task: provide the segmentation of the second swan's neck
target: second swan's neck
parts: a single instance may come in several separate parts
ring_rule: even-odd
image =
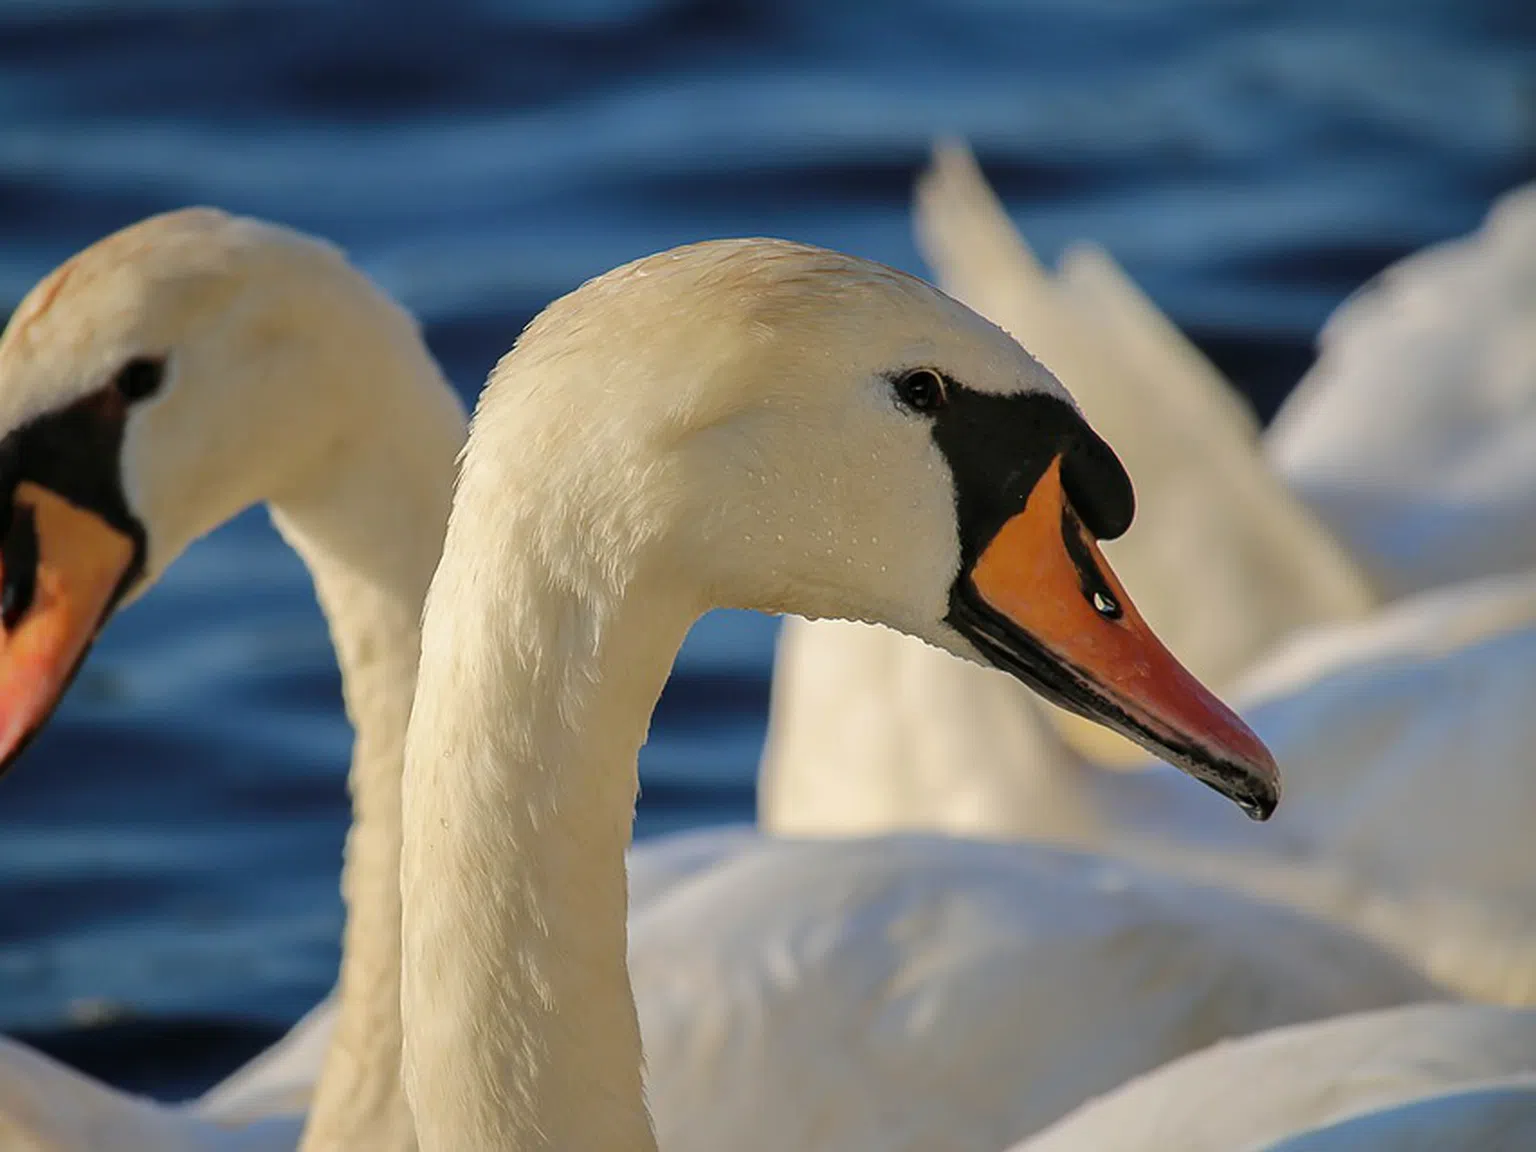
[[[423,1152],[530,1152],[534,1149],[655,1150],[655,1140],[643,1097],[640,1035],[627,968],[626,850],[631,840],[638,750],[678,647],[696,612],[664,593],[665,583],[615,575],[611,567],[548,550],[548,532],[502,515],[487,523],[481,496],[504,507],[519,497],[477,491],[467,466],[457,510],[481,509],[479,516],[456,514],[426,609],[421,674],[405,760],[403,853],[405,1077]]]
[[[274,523],[310,568],[338,658],[347,713],[356,733],[349,781],[354,817],[346,842],[342,886],[347,915],[339,980],[337,1020],[305,1128],[303,1152],[366,1148],[373,1152],[410,1152],[416,1144],[399,1077],[399,814],[401,759],[419,651],[421,606],[437,559],[450,505],[454,462],[464,438],[464,413],[411,331],[375,365],[359,365],[372,402],[357,404],[358,426],[335,444],[324,460],[272,501]]]

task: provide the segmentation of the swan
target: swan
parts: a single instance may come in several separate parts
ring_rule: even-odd
[[[1536,1076],[1524,1076],[1497,1083],[1475,1085],[1384,1108],[1295,1135],[1255,1152],[1353,1152],[1360,1149],[1375,1149],[1381,1152],[1437,1152],[1449,1148],[1515,1152],[1536,1145]]]
[[[1342,304],[1322,328],[1317,361],[1281,406],[1264,438],[1263,452],[1281,476],[1343,538],[1383,590],[1394,596],[1475,576],[1536,569],[1536,327],[1536,187],[1534,182],[1505,195],[1492,207],[1478,232],[1424,249],[1381,273]]]
[[[715,241],[648,257],[597,278],[546,308],[492,373],[473,420],[442,555],[427,600],[402,790],[403,1070],[422,1149],[588,1148],[780,1147],[797,1143],[736,1115],[720,1127],[651,1117],[641,1079],[646,990],[636,987],[650,917],[668,916],[664,946],[673,964],[719,951],[719,970],[766,1019],[783,1007],[822,1044],[855,1029],[857,1061],[821,1060],[814,1044],[795,1049],[804,1065],[767,1069],[795,1089],[778,1107],[813,1135],[857,1108],[884,1124],[861,1148],[1001,1147],[981,1105],[1001,1074],[1010,1094],[1083,1066],[1051,1050],[1101,1007],[1073,983],[1082,968],[1113,963],[1114,943],[1054,954],[1054,934],[1102,910],[1079,883],[1032,923],[1044,942],[989,969],[983,941],[1030,923],[982,894],[1020,891],[1005,879],[1009,859],[1044,883],[1050,849],[930,838],[809,843],[746,837],[754,873],[738,884],[730,868],[700,873],[674,893],[684,905],[626,917],[625,862],[637,785],[636,755],[670,664],[691,621],[711,607],[730,606],[880,621],[1012,674],[1143,741],[1261,817],[1279,796],[1264,747],[1159,645],[1101,559],[1091,536],[1119,535],[1133,511],[1125,473],[1055,380],[1007,335],[920,281],[869,263],[782,241]],[[845,939],[869,934],[888,961],[838,969],[811,995]],[[967,1101],[933,1120],[896,1121],[939,1082]],[[713,982],[682,973],[671,993],[710,1023]],[[917,990],[959,962],[973,977],[940,997]],[[1136,869],[1081,856],[1076,867],[1113,869],[1101,892],[1124,890]],[[711,1028],[699,1059],[729,1065],[729,1028]],[[788,941],[758,933],[765,910],[799,925]],[[868,1003],[870,993],[915,999],[893,1020]],[[1162,966],[1155,982],[1175,991],[1199,964]],[[1137,1027],[1115,1017],[1106,1044],[1143,1043]],[[1017,998],[1031,966],[1043,973],[1037,997]],[[1007,1055],[1032,1051],[1016,1076]]]
[[[129,1148],[293,1148],[297,1128],[291,1114],[248,1128],[230,1126],[297,1103],[310,1109],[304,1148],[410,1148],[410,1123],[398,1080],[398,792],[404,725],[414,684],[420,607],[440,546],[467,415],[424,346],[415,321],[327,244],[269,224],[201,208],[143,220],[85,249],[48,275],[25,297],[0,341],[0,463],[6,494],[4,589],[8,630],[0,689],[0,750],[9,762],[48,715],[106,615],[150,586],[187,544],[254,502],[268,501],[276,527],[307,563],[338,654],[347,711],[356,733],[349,783],[354,808],[341,881],[348,913],[334,1007],[307,1021],[243,1076],[214,1090],[205,1106],[171,1110],[115,1092],[12,1044],[0,1056],[0,1133],[11,1124],[9,1147],[66,1149]],[[61,584],[51,565],[50,541],[77,539],[90,549],[89,583]],[[79,509],[109,497],[115,533],[90,532],[91,519]],[[24,621],[56,607],[54,632],[30,630]],[[34,579],[27,547],[42,550]]]
[[[163,1107],[115,1093],[14,1044],[0,1051],[0,1130],[28,1149],[114,1149],[292,1149],[315,1078],[304,1147],[411,1148],[414,1137],[399,1100],[396,969],[378,918],[397,898],[389,829],[400,835],[392,794],[413,678],[420,600],[443,535],[454,457],[463,439],[463,415],[403,314],[331,249],[282,229],[203,210],[146,221],[75,258],[31,295],[0,347],[0,446],[13,512],[0,562],[11,615],[0,659],[0,727],[17,747],[42,722],[105,614],[148,587],[190,539],[262,499],[311,568],[336,642],[358,743],[352,782],[358,818],[346,859],[349,920],[339,993],[240,1075],[189,1108]],[[1147,871],[1070,852],[925,840],[795,845],[737,828],[644,844],[629,855],[630,957],[652,1069],[649,1100],[670,1148],[687,1149],[751,1115],[754,1135],[736,1147],[921,1148],[936,1125],[968,1123],[966,1146],[994,1150],[1121,1080],[1217,1038],[1352,1008],[1424,999],[1438,988],[1349,933]],[[1107,1026],[1080,1033],[1060,1003],[1090,1005],[1134,1036]],[[1099,490],[1093,470],[1073,477],[1085,499],[1123,499],[1124,489]],[[1034,1019],[1029,1031],[998,1033],[985,1022],[998,1012]],[[956,1076],[954,1052],[975,1051],[968,1076]],[[1099,463],[1115,486],[1123,475],[1106,454]],[[831,1071],[807,1087],[815,1061]],[[1067,1066],[1036,1075],[1070,1050]]]
[[[1356,1014],[1282,1028],[1217,1045],[1175,1061],[1086,1104],[1016,1147],[1012,1152],[1161,1152],[1173,1146],[1184,1152],[1230,1152],[1234,1149],[1267,1149],[1291,1135],[1468,1086],[1536,1076],[1536,1010],[1460,1004],[1428,1004]],[[1468,1149],[1492,1146],[1445,1139],[1427,1147]],[[1340,1148],[1399,1147],[1364,1142],[1338,1144]]]

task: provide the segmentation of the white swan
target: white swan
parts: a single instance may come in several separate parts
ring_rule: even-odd
[[[1217,1045],[1171,1063],[1085,1105],[1016,1148],[1013,1152],[1161,1152],[1176,1147],[1182,1152],[1220,1152],[1262,1148],[1295,1133],[1465,1086],[1536,1074],[1536,1009],[1513,1010],[1490,1006],[1432,1004],[1360,1014],[1284,1028]],[[1489,1146],[1450,1141],[1432,1147],[1470,1149]],[[1398,1147],[1365,1143],[1340,1147]]]
[[[404,1075],[423,1149],[655,1148],[641,1082],[641,1020],[626,958],[625,860],[636,790],[636,754],[677,646],[695,616],[721,604],[883,620],[976,659],[988,659],[1132,733],[1261,810],[1272,786],[1264,750],[1155,643],[1079,526],[1074,509],[1109,536],[1131,511],[1123,473],[1047,373],[1004,334],[917,280],[863,262],[779,241],[709,243],[648,258],[599,278],[547,308],[498,367],[477,408],[442,557],[425,610],[420,674],[407,744],[402,847]],[[806,1146],[780,1127],[810,1137],[867,1112],[856,1147],[934,1148],[998,1147],[994,1091],[1051,1093],[1044,1081],[1081,1076],[1086,1061],[1053,1057],[1053,1046],[1093,1028],[1100,1005],[1076,979],[1147,938],[1140,930],[1072,946],[1082,920],[1102,917],[1100,898],[1146,890],[1124,866],[1014,845],[925,840],[784,843],[752,840],[751,873],[736,881],[730,865],[700,873],[634,922],[632,946],[644,949],[657,916],[675,1001],[710,1023],[717,984],[742,981],[730,999],[815,1038],[769,1063],[770,1083],[791,1086],[775,1114],[663,1117],[665,1086],[653,1106],[667,1148]],[[697,1038],[696,1060],[730,1069],[745,1059],[731,1043],[741,1012]],[[1192,955],[1155,971],[1190,1025],[1185,981],[1209,978]],[[1144,1044],[1152,1019],[1131,1024],[1111,1011],[1102,1042]],[[662,1084],[675,1053],[647,1035]],[[1317,979],[1327,966],[1296,955],[1292,978]],[[1037,918],[1008,910],[1030,890],[1042,894]],[[1240,923],[1227,900],[1211,928]],[[762,916],[789,916],[784,939]],[[857,1059],[819,1059],[823,1043]],[[936,1085],[964,1102],[933,1102]]]
[[[7,508],[15,500],[3,557],[7,603],[28,604],[28,537],[42,552],[33,598],[65,625],[53,634],[11,620],[0,686],[0,721],[7,759],[46,716],[117,592],[138,595],[195,538],[254,502],[269,501],[276,525],[309,566],[335,642],[356,739],[350,777],[354,813],[343,878],[348,914],[336,1009],[310,1020],[199,1108],[166,1109],[116,1093],[12,1044],[0,1057],[0,1146],[45,1149],[293,1148],[297,1125],[292,1119],[233,1129],[227,1124],[306,1105],[314,1084],[305,1148],[408,1149],[414,1145],[398,1077],[398,792],[404,724],[414,683],[420,605],[440,547],[466,415],[421,342],[415,322],[328,246],[274,226],[209,210],[189,210],[149,219],[107,238],[67,261],[27,295],[0,341],[0,428]],[[53,540],[99,545],[86,602],[54,573]],[[100,503],[106,493],[119,534],[92,532],[74,503]]]
[[[100,613],[72,594],[111,598],[110,564],[144,558],[128,594],[140,592],[190,538],[264,496],[313,569],[336,639],[360,746],[352,780],[361,823],[348,848],[349,925],[337,1023],[322,1007],[244,1073],[189,1110],[159,1107],[112,1092],[14,1045],[0,1053],[0,1122],[50,1152],[96,1147],[106,1131],[113,1149],[291,1148],[320,1053],[329,1052],[306,1134],[306,1147],[410,1147],[410,1124],[388,1106],[399,1081],[387,929],[361,930],[392,898],[387,798],[398,757],[418,631],[406,598],[420,594],[441,536],[461,416],[406,319],[329,249],[273,227],[198,211],[152,220],[92,248],[39,288],[0,349],[0,438],[14,500],[40,511],[9,526],[3,564],[17,611],[0,666],[0,719],[16,733],[34,727],[64,683],[71,636],[88,640]],[[907,842],[798,846],[724,830],[648,845],[631,855],[632,955],[652,1069],[650,1101],[670,1147],[684,1149],[755,1116],[742,1148],[928,1147],[924,1133],[965,1120],[968,1146],[993,1150],[1122,1079],[1226,1034],[1432,994],[1433,988],[1369,946],[1306,920],[1121,865],[1046,850]],[[751,354],[758,336],[714,330],[719,356]],[[33,599],[23,596],[28,536],[41,548]],[[1073,474],[1085,501],[1099,498],[1094,476],[1119,477],[1105,457],[1103,473]],[[1119,1026],[1078,1030],[1088,1006]],[[1028,1030],[989,1028],[996,1015],[1031,1019]],[[128,537],[105,531],[74,504],[95,508]],[[141,362],[164,355],[168,369],[153,396],[154,371]],[[552,548],[559,524],[529,539]],[[972,1053],[964,1077],[954,1053]],[[813,1066],[837,1072],[806,1082]]]
[[[1536,183],[1499,199],[1477,233],[1425,249],[1383,272],[1340,306],[1321,333],[1318,360],[1281,407],[1264,438],[1265,453],[1281,475],[1350,545],[1384,589],[1395,595],[1478,575],[1536,569],[1536,215]]]
[[[1501,1152],[1516,1152],[1536,1146],[1536,1074],[1494,1083],[1475,1085],[1383,1108],[1287,1138],[1254,1152],[1356,1152],[1367,1148],[1379,1152],[1439,1152],[1448,1148]]]

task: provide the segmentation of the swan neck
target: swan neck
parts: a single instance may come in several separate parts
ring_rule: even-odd
[[[341,878],[346,914],[334,1029],[300,1146],[306,1152],[367,1148],[381,1152],[412,1152],[415,1138],[399,1077],[399,903],[400,773],[420,640],[420,610],[438,556],[450,505],[454,461],[464,439],[464,413],[435,368],[426,361],[394,394],[365,409],[369,416],[293,489],[271,503],[274,524],[308,565],[337,656],[346,711],[355,733],[348,783],[353,808]]]
[[[420,684],[406,750],[403,861],[405,1079],[423,1152],[530,1152],[550,1148],[653,1150],[657,1146],[643,1095],[641,1039],[627,966],[626,852],[631,839],[640,746],[677,649],[697,612],[667,595],[668,583],[620,579],[596,568],[583,574],[576,556],[541,552],[534,524],[494,529],[462,492],[426,612]],[[473,551],[455,529],[478,536]]]

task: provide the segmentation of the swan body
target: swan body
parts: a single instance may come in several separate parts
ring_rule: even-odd
[[[1269,1149],[1293,1134],[1472,1085],[1536,1075],[1536,1011],[1466,1004],[1427,1004],[1358,1014],[1282,1028],[1209,1047],[1138,1078],[1085,1105],[1016,1148],[1013,1152],[1159,1152],[1175,1145],[1185,1152],[1229,1152],[1233,1149]],[[1525,1144],[1491,1145],[1451,1140],[1424,1146],[1440,1148],[1519,1148]],[[1399,1144],[1362,1142],[1337,1147],[1398,1149]]]
[[[195,1115],[233,1127],[273,1117],[304,1118],[310,1111],[315,1090],[335,1030],[339,999],[335,991],[308,1011],[283,1037],[204,1093],[188,1107]],[[296,1146],[296,1139],[288,1144],[272,1143],[273,1148]]]
[[[1318,360],[1285,401],[1263,440],[1265,454],[1284,480],[1347,542],[1385,592],[1395,595],[1485,574],[1536,569],[1536,325],[1536,183],[1507,194],[1493,206],[1479,232],[1416,252],[1367,284],[1333,313],[1320,335]]]
[[[1434,997],[1432,986],[1354,936],[1273,907],[1106,858],[1041,847],[914,836],[811,843],[753,836],[629,920],[629,959],[646,1059],[646,1086],[659,1146],[672,1152],[835,1148],[895,1152],[997,1152],[1094,1095],[1202,1045],[1271,1025]]]
[[[191,1106],[165,1107],[117,1093],[14,1045],[0,1053],[0,1119],[46,1152],[112,1147],[291,1149],[303,1122],[305,1148],[411,1148],[415,1137],[399,1096],[395,859],[400,827],[392,800],[419,639],[417,606],[439,549],[464,418],[407,318],[326,247],[259,223],[197,210],[147,221],[76,258],[29,297],[0,350],[0,438],[20,464],[11,499],[36,502],[42,595],[7,636],[0,672],[0,724],[13,733],[39,717],[28,679],[35,621],[69,600],[67,554],[50,551],[56,511],[36,489],[53,484],[104,510],[140,540],[125,596],[139,595],[196,535],[261,499],[312,570],[336,645],[357,739],[351,778],[356,816],[344,877],[349,916],[339,990],[270,1051]],[[632,957],[644,1040],[654,1055],[649,1100],[668,1147],[692,1148],[755,1117],[733,1147],[917,1148],[947,1125],[955,1147],[996,1148],[1100,1089],[1215,1038],[1361,1006],[1423,998],[1435,987],[1346,932],[1138,869],[1025,846],[970,845],[935,839],[837,845],[781,843],[744,830],[718,830],[648,844],[614,861],[599,841],[569,859],[576,876],[614,864],[633,927],[618,926],[619,958]],[[541,449],[553,463],[534,490],[555,484],[573,519],[551,515],[522,538],[535,558],[569,564],[572,525],[615,539],[625,522],[593,523],[581,473],[560,472],[565,431]],[[734,460],[743,436],[768,455],[799,452],[804,433],[766,406],[766,434],[749,418],[692,441],[701,469]],[[982,339],[973,373],[1040,372],[1013,343],[956,308],[952,320]],[[741,540],[816,530],[823,548],[835,538],[827,525],[792,524],[809,504],[742,509]],[[903,516],[952,517],[952,499],[924,465],[916,501],[885,508],[893,547]],[[1131,1041],[1101,1031],[1079,1038],[1057,1005],[1077,1001],[1139,1024]],[[888,609],[908,597],[908,574],[851,553],[838,580],[889,584]],[[812,548],[763,578],[785,594],[824,580],[826,554]],[[129,401],[113,374],[151,353],[166,360],[161,390]],[[1116,466],[1091,455],[1074,483],[1090,502],[1116,499]],[[840,416],[855,435],[892,414],[885,380]],[[630,444],[626,431],[587,421],[597,451],[664,451],[666,410],[655,441]],[[1181,705],[1240,742],[1231,757],[1256,757],[1235,722],[1188,688]],[[745,343],[688,342],[694,367],[736,361],[760,339],[749,327]],[[887,274],[924,322],[949,305],[925,286]],[[821,463],[830,483],[855,483],[871,462],[834,456]],[[585,625],[579,614],[540,618],[580,654]],[[1079,1063],[1034,1084],[1050,1046],[1078,1049]],[[984,1008],[1035,1018],[1027,1030],[988,1029]],[[1052,419],[1078,421],[1047,376],[1038,376]],[[808,1084],[804,1070],[836,1053],[840,1076]],[[866,541],[876,516],[843,507]],[[34,472],[42,459],[71,459],[71,473]],[[706,404],[674,413],[680,422],[710,419]],[[975,1052],[968,1077],[955,1077],[955,1054]],[[530,404],[557,404],[562,393],[533,393]],[[890,440],[911,442],[903,415]],[[65,519],[78,547],[88,528]],[[813,266],[828,258],[785,246]],[[804,307],[786,297],[786,325]],[[104,424],[114,436],[78,439]]]
[[[982,844],[928,837],[806,843],[762,836],[751,828],[725,828],[676,835],[639,845],[630,854],[629,961],[647,1059],[647,1095],[663,1149],[714,1149],[728,1138],[742,1149],[922,1149],[935,1145],[988,1152],[1041,1127],[1086,1098],[1207,1043],[1279,1024],[1430,997],[1437,988],[1343,929],[1120,861],[1029,845]],[[334,1004],[328,1000],[250,1067],[197,1103],[198,1116],[229,1121],[304,1114]],[[1028,1030],[988,1028],[987,1018],[1030,1021]]]
[[[301,1123],[300,1116],[269,1116],[251,1123],[230,1127],[213,1120],[116,1091],[22,1045],[0,1038],[0,1146],[8,1152],[71,1152],[101,1149],[116,1152],[270,1152],[297,1147]]]
[[[794,774],[800,793],[780,791],[778,833],[827,836],[906,829],[1036,840],[1113,853],[1197,880],[1225,885],[1364,932],[1427,974],[1466,995],[1515,1005],[1536,1001],[1536,908],[1522,879],[1536,864],[1523,825],[1526,750],[1536,743],[1536,722],[1522,702],[1536,692],[1536,576],[1496,578],[1404,599],[1365,621],[1302,633],[1251,670],[1235,693],[1245,715],[1286,768],[1287,802],[1267,825],[1256,829],[1163,764],[1123,773],[1087,762],[1011,684],[882,628],[844,622],[816,622],[824,634],[851,633],[820,649],[793,684],[799,720],[787,737],[832,775]],[[813,626],[788,620],[780,645],[801,643]]]
[[[1448,1148],[1502,1150],[1513,1152],[1536,1144],[1536,1076],[1526,1076],[1499,1083],[1472,1086],[1362,1114],[1281,1140],[1261,1152],[1351,1152],[1364,1148],[1406,1152],[1434,1152]]]
[[[1263,816],[1273,799],[1268,753],[1156,643],[1085,540],[1077,509],[1113,536],[1129,519],[1124,476],[1051,377],[1006,335],[920,282],[844,256],[780,242],[732,240],[661,253],[603,276],[548,307],[498,366],[477,407],[440,563],[424,611],[421,667],[406,748],[402,846],[404,1076],[423,1152],[460,1148],[626,1147],[780,1146],[762,1111],[724,1110],[718,1129],[703,1108],[717,1098],[750,1101],[769,1073],[792,1084],[790,1142],[850,1126],[847,1146],[952,1147],[994,1146],[1004,1122],[964,1108],[924,1129],[905,1111],[923,1058],[930,1084],[966,1047],[925,1043],[952,1026],[980,1053],[1023,1052],[1032,1028],[1054,1030],[1037,1070],[1094,1001],[1071,991],[1071,973],[1115,972],[1116,943],[1134,947],[1173,986],[1195,967],[1155,959],[1193,932],[1127,928],[1180,884],[1023,845],[897,839],[825,844],[755,841],[629,918],[625,878],[639,747],[670,664],[692,619],[712,606],[749,607],[887,623],[970,659],[1000,664],[1132,733]],[[752,1085],[707,1091],[674,1121],[668,1077],[689,1058],[727,1078],[747,1067]],[[764,1035],[738,1047],[739,1023],[715,1024],[714,994],[730,984]],[[1010,1084],[1042,1120],[1072,1095],[1029,1075]],[[1014,1075],[1005,1059],[966,1062],[956,1090],[978,1099],[993,1089],[965,1078]],[[818,1048],[793,1039],[814,1029],[817,1043],[856,1053],[829,1087]],[[673,1049],[655,1022],[684,1008],[702,1027]],[[1147,682],[1106,654],[1130,645],[1165,671]],[[1239,923],[1231,897],[1212,893],[1214,925]],[[1093,636],[1103,649],[1074,648],[1075,672],[1050,653]],[[867,1145],[851,1138],[867,1109],[882,1126]],[[654,1089],[650,1110],[642,1086],[642,1032]],[[791,1038],[781,1058],[770,1048],[769,1025]],[[866,1048],[870,1026],[894,1047]],[[1124,1055],[1102,1051],[1095,1076]],[[1131,1003],[1151,1004],[1141,980]]]

